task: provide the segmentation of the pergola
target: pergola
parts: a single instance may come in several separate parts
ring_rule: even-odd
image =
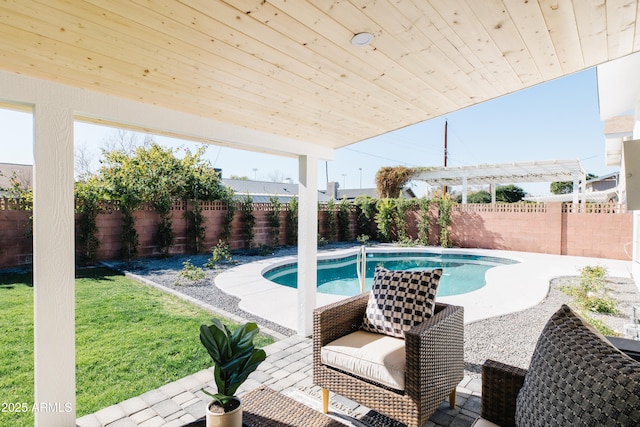
[[[35,402],[73,402],[73,412],[37,412],[36,426],[75,426],[75,373],[73,159],[73,123],[80,120],[298,158],[299,164],[300,199],[299,250],[299,334],[311,334],[311,312],[315,305],[317,222],[317,161],[333,158],[335,149],[625,56],[640,50],[640,26],[638,0],[599,1],[591,0],[487,1],[447,0],[366,1],[287,0],[109,0],[20,0],[0,3],[0,103],[34,112],[34,232]]]
[[[577,160],[553,160],[551,161],[542,161],[496,164],[484,164],[472,166],[448,167],[438,167],[426,168],[412,177],[413,180],[423,181],[430,185],[440,187],[449,186],[462,186],[462,203],[467,204],[467,191],[469,185],[491,185],[492,204],[496,201],[494,185],[533,182],[573,181],[574,193],[574,203],[578,203],[578,193],[581,188],[583,193],[586,174]]]

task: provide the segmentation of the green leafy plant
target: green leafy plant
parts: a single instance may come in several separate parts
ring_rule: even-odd
[[[395,198],[395,206],[396,210],[394,219],[395,219],[396,230],[397,234],[397,240],[402,243],[409,243],[413,244],[413,241],[410,239],[408,231],[408,224],[406,218],[407,212],[415,207],[415,204],[410,200],[406,199],[402,197]]]
[[[351,203],[344,197],[338,204],[337,214],[338,236],[338,241],[345,241],[349,240],[350,212]]]
[[[255,218],[253,211],[253,201],[252,197],[248,193],[241,199],[240,204],[241,221],[243,224],[243,228],[245,232],[245,245],[247,249],[253,248],[255,235],[254,236]]]
[[[417,243],[426,247],[429,243],[430,221],[429,215],[430,201],[425,197],[421,197],[418,202],[419,210],[418,216],[417,231]]]
[[[287,240],[287,244],[292,245],[297,245],[298,233],[298,199],[294,196],[289,202],[287,206],[287,227],[286,232]]]
[[[372,223],[376,215],[377,209],[377,200],[369,196],[363,195],[356,197],[353,203],[356,207],[358,211],[356,221],[357,235],[366,235],[372,238]]]
[[[451,210],[453,203],[451,199],[448,195],[444,195],[443,197],[438,200],[439,214],[438,220],[438,224],[440,227],[440,247],[451,247],[452,244],[450,236],[450,232],[449,227],[451,223]]]
[[[256,349],[253,341],[259,330],[258,326],[251,322],[241,326],[233,333],[218,319],[213,318],[210,325],[203,324],[200,328],[200,340],[213,360],[214,366],[214,377],[218,392],[214,394],[203,390],[207,394],[213,398],[219,405],[224,407],[233,399],[238,388],[248,377],[266,358],[266,353],[261,349]]]
[[[206,228],[204,225],[204,218],[202,214],[202,208],[199,200],[191,200],[192,209],[185,211],[184,216],[187,222],[187,244],[190,250],[194,253],[200,253],[203,248],[203,244],[205,237]]]
[[[370,241],[370,236],[365,234],[364,234],[357,236],[356,241],[362,245],[368,245],[369,239]]]
[[[174,237],[172,229],[172,221],[170,212],[172,203],[171,198],[167,195],[157,198],[153,204],[155,211],[160,215],[160,220],[158,224],[158,244],[160,251],[162,257],[169,257],[169,250],[174,241]]]
[[[579,278],[579,284],[576,286],[566,286],[560,289],[567,294],[572,296],[581,311],[592,312],[607,314],[618,314],[617,301],[610,296],[606,287],[606,268],[599,266],[585,266],[581,271]]]
[[[76,207],[76,211],[80,214],[78,222],[79,230],[77,237],[80,251],[80,261],[85,265],[95,265],[100,241],[97,236],[98,231],[97,222],[97,216],[100,211],[100,192],[95,178],[85,182],[77,182],[75,187]]]
[[[394,220],[396,216],[396,212],[395,199],[384,198],[386,199],[380,199],[377,204],[377,211],[375,219],[376,219],[379,237],[384,242],[388,242],[392,241],[393,233]]]
[[[336,210],[336,205],[334,200],[330,199],[327,203],[325,210],[324,223],[324,228],[326,237],[329,242],[336,240],[336,229],[337,231],[335,214]]]
[[[213,247],[212,251],[212,255],[205,265],[205,267],[210,268],[214,268],[218,263],[225,262],[231,262],[232,258],[229,246],[226,242],[220,240],[217,245]]]
[[[282,204],[279,200],[278,196],[276,195],[270,197],[271,210],[268,214],[268,222],[271,230],[271,242],[274,247],[279,246],[280,224],[280,212],[282,208]]]
[[[201,267],[197,267],[190,262],[190,260],[186,260],[183,264],[183,268],[178,274],[178,278],[175,285],[182,285],[182,279],[192,283],[202,280],[206,277],[206,275]]]

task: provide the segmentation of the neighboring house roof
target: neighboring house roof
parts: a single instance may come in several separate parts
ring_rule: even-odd
[[[327,189],[323,193],[329,198],[335,197],[335,200],[340,200],[345,199],[352,201],[361,196],[368,196],[377,199],[379,196],[376,188],[347,189],[340,189],[336,182],[330,182]],[[402,193],[403,198],[408,199],[417,197],[411,188],[403,188]]]
[[[349,200],[353,200],[359,196],[368,196],[374,198],[378,198],[377,190],[374,188],[366,188],[362,189],[346,189],[340,190],[338,188],[336,198],[337,200],[341,200],[345,198]]]
[[[15,171],[15,173],[23,188],[27,189],[32,187],[33,169],[32,165],[17,164],[9,163],[0,163],[0,188],[9,188],[11,185],[11,179]]]
[[[223,185],[232,189],[235,193],[234,200],[240,200],[247,194],[252,197],[253,202],[258,203],[269,203],[271,198],[276,195],[281,203],[288,203],[294,196],[298,196],[298,184],[283,182],[273,182],[261,181],[243,180],[222,178],[221,181]],[[320,191],[318,191],[318,202],[326,202],[330,199]]]

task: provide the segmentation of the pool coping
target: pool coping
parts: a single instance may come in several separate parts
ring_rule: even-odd
[[[485,276],[487,284],[478,290],[463,294],[436,298],[438,302],[463,306],[465,310],[465,324],[480,320],[523,310],[536,305],[544,299],[548,293],[551,279],[562,276],[579,275],[579,270],[588,265],[600,265],[606,267],[609,276],[631,278],[631,261],[615,260],[608,259],[499,250],[428,247],[401,247],[385,244],[380,244],[366,248],[372,252],[387,251],[391,249],[395,252],[407,252],[426,251],[444,254],[448,253],[486,256],[512,259],[520,262],[489,269]],[[297,261],[297,255],[265,259],[237,266],[220,273],[215,279],[216,285],[223,291],[240,299],[239,308],[293,330],[297,329],[298,290],[272,282],[262,276],[263,272],[274,267]],[[322,250],[318,251],[318,259],[336,258],[356,254],[360,247],[356,246],[344,249]],[[316,306],[318,307],[338,301],[347,297],[339,295],[316,293]]]

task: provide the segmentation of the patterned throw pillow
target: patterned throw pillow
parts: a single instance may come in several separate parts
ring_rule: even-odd
[[[523,385],[517,397],[515,422],[518,426],[640,426],[640,364],[618,350],[567,306],[563,305],[549,320],[538,341]]]
[[[442,274],[442,269],[436,269],[428,271],[394,271],[385,269],[377,266],[372,287],[363,321],[362,330],[379,333],[396,337],[404,338],[404,333],[427,318],[432,316],[435,305],[435,298],[440,278]]]

